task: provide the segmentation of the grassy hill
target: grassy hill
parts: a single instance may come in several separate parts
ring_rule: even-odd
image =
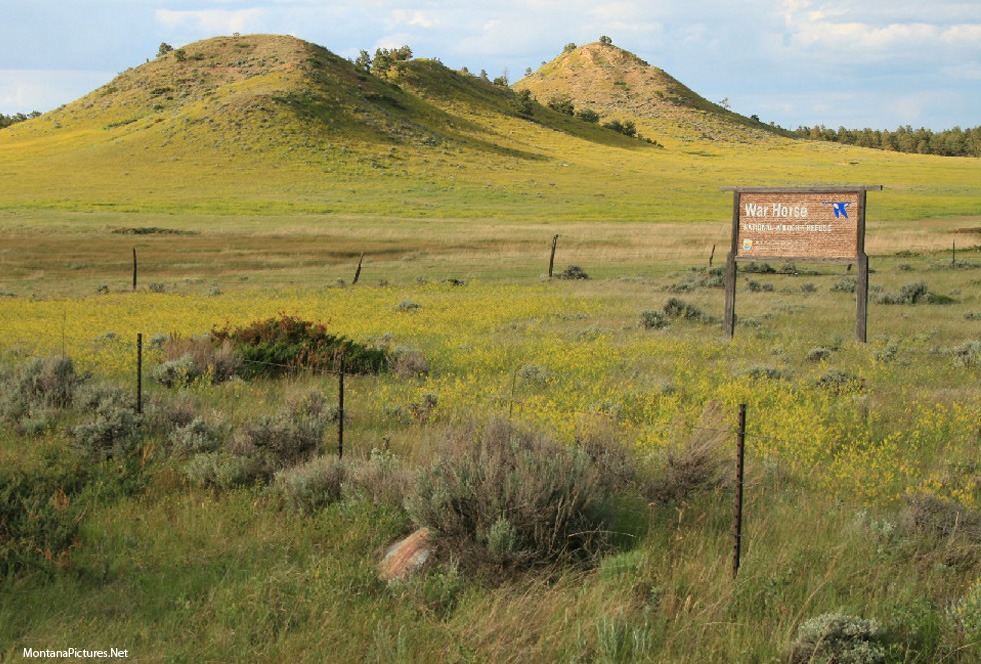
[[[768,129],[706,101],[664,72],[609,44],[592,44],[565,54],[515,86],[533,91],[540,102],[562,94],[609,117],[635,118],[641,131],[664,146],[663,150],[536,104],[523,114],[516,109],[512,90],[430,60],[401,62],[384,76],[369,74],[324,48],[286,36],[220,37],[190,44],[123,73],[107,85],[55,111],[0,131],[0,209],[223,214],[338,214],[514,220],[723,221],[729,213],[719,186],[747,184],[883,183],[887,188],[876,209],[887,220],[979,214],[979,161],[901,155],[777,137]]]
[[[554,100],[570,100],[577,109],[591,109],[605,118],[635,120],[644,128],[671,142],[701,140],[752,143],[764,141],[784,133],[759,122],[732,112],[706,99],[661,69],[651,65],[634,54],[608,43],[593,43],[564,52],[515,84],[516,89],[529,90],[544,103]]]

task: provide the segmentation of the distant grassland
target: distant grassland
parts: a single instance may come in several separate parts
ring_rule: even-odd
[[[601,129],[579,128],[573,133],[557,130],[564,116],[541,109],[541,121],[528,121],[506,114],[477,112],[460,105],[454,123],[465,123],[472,137],[435,144],[369,140],[351,128],[317,129],[325,134],[304,141],[310,120],[284,114],[261,126],[214,123],[206,128],[184,114],[161,112],[134,125],[90,126],[80,123],[59,128],[51,115],[0,132],[0,174],[5,184],[0,196],[0,210],[112,211],[145,214],[285,215],[316,214],[549,222],[592,221],[718,221],[728,218],[728,207],[718,191],[721,186],[752,185],[883,184],[886,190],[872,200],[875,218],[895,221],[981,214],[981,160],[908,155],[773,137],[755,143],[658,136],[655,126],[641,128],[664,143],[663,150]]]
[[[194,292],[218,286],[227,291],[286,285],[314,287],[334,286],[338,279],[350,282],[363,252],[362,283],[375,284],[380,280],[403,285],[421,277],[436,280],[448,277],[489,281],[536,279],[547,273],[551,236],[558,234],[556,270],[576,264],[595,277],[662,277],[682,265],[707,266],[715,246],[714,265],[724,265],[731,225],[729,221],[640,223],[548,221],[511,222],[489,219],[426,219],[353,215],[185,215],[120,213],[115,211],[65,212],[56,210],[13,211],[0,212],[0,291],[26,296],[87,296],[103,286],[113,291],[132,289],[132,249],[137,249],[140,287],[158,283],[171,292]],[[927,222],[882,220],[878,207],[886,192],[869,194],[869,217],[866,247],[875,270],[879,259],[904,251],[939,252],[958,245],[962,251],[978,243],[981,217],[948,217]],[[713,193],[717,208],[731,210],[731,193]]]

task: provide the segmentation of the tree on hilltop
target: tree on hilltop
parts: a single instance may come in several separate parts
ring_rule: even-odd
[[[398,62],[409,61],[413,56],[412,50],[408,45],[404,45],[396,49],[380,48],[376,49],[373,61],[369,61],[369,66],[373,68],[375,73],[383,76]],[[367,57],[367,52],[363,54]],[[361,55],[358,59],[361,60]]]
[[[372,61],[368,51],[361,49],[357,58],[354,62],[356,68],[366,73],[370,73]]]

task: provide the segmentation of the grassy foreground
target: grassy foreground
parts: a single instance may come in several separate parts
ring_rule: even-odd
[[[382,457],[414,474],[435,458],[449,430],[502,417],[573,447],[598,432],[626,450],[631,466],[654,483],[665,449],[707,436],[719,439],[725,460],[733,454],[736,406],[749,404],[745,557],[737,580],[730,575],[732,482],[721,482],[674,499],[656,500],[624,484],[611,510],[612,545],[590,561],[489,577],[447,556],[409,583],[386,585],[375,573],[382,549],[414,527],[401,502],[358,490],[311,512],[293,510],[263,483],[237,488],[202,488],[159,432],[142,441],[135,456],[94,463],[78,461],[76,428],[94,419],[85,409],[56,412],[0,429],[0,464],[25,473],[86,463],[81,487],[63,479],[41,503],[78,521],[78,536],[64,557],[37,552],[0,582],[0,657],[20,662],[24,648],[127,648],[136,661],[714,661],[782,661],[809,619],[830,613],[878,621],[876,662],[973,662],[979,651],[978,539],[979,458],[978,248],[964,241],[952,265],[948,235],[916,223],[870,235],[874,285],[869,345],[852,342],[854,304],[845,267],[772,266],[783,274],[743,272],[739,284],[740,323],[733,344],[721,341],[722,290],[706,262],[712,244],[724,245],[725,225],[473,225],[443,221],[430,242],[411,243],[429,225],[416,221],[324,225],[309,219],[269,232],[270,219],[254,218],[217,228],[196,217],[140,219],[142,224],[185,231],[186,235],[112,233],[130,218],[36,212],[40,230],[16,213],[3,218],[7,296],[0,303],[5,366],[64,352],[96,380],[119,384],[132,399],[136,337],[191,336],[284,313],[320,322],[356,341],[413,350],[425,360],[426,372],[348,377],[345,457],[368,464]],[[336,377],[301,374],[276,380],[196,382],[180,389],[145,384],[150,412],[182,407],[237,428],[315,389],[336,402]],[[590,273],[590,280],[542,280],[551,233],[561,233],[556,274],[575,263]],[[129,291],[129,249],[138,244],[144,267],[138,292]],[[920,281],[931,295],[909,304],[883,303]],[[665,307],[674,297],[701,314],[671,318]],[[336,428],[323,431],[319,451],[334,454]],[[361,283],[349,286],[360,252],[368,252]],[[146,374],[166,359],[147,344]],[[702,414],[714,402],[721,418],[706,422]],[[953,219],[946,230],[970,226],[973,220]]]

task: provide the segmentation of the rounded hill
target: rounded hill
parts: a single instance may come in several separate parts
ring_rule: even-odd
[[[541,103],[558,105],[570,102],[578,110],[592,110],[605,119],[633,119],[657,136],[667,136],[686,141],[702,139],[744,142],[765,139],[775,134],[772,128],[757,121],[731,112],[699,95],[662,69],[652,65],[630,52],[609,43],[598,42],[567,50],[529,75],[513,84],[516,90],[529,90]]]

